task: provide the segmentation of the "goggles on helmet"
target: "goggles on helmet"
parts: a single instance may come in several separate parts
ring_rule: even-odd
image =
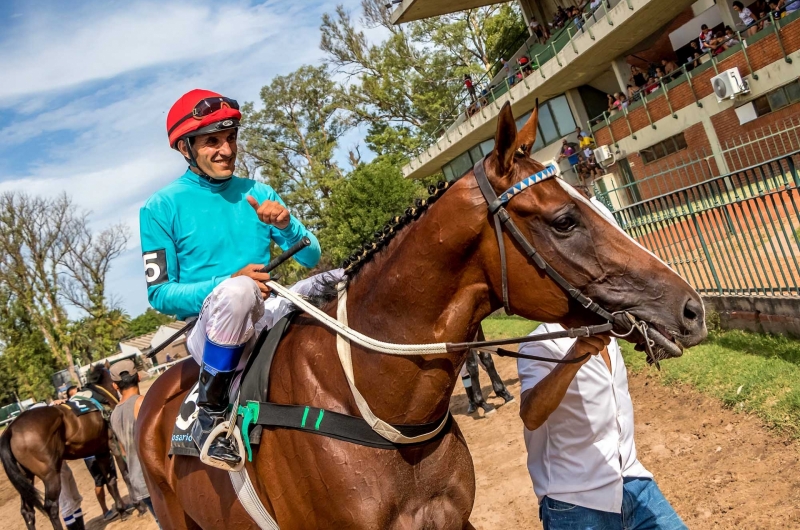
[[[210,97],[202,100],[195,105],[192,112],[182,117],[169,129],[168,134],[170,134],[179,126],[186,121],[193,118],[199,120],[204,118],[223,108],[232,108],[239,111],[239,105],[237,101],[226,97]]]

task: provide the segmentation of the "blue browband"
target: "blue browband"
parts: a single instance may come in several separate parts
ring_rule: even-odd
[[[554,165],[550,165],[541,171],[536,173],[517,183],[501,194],[498,198],[498,203],[505,204],[517,194],[523,191],[529,187],[539,182],[556,176],[556,169]]]

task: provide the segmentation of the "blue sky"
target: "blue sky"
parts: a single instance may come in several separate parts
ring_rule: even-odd
[[[114,265],[106,287],[128,313],[135,317],[147,307],[138,231],[138,209],[148,196],[186,170],[180,155],[169,149],[165,128],[166,113],[174,100],[192,88],[207,88],[241,101],[257,101],[259,89],[276,75],[287,74],[303,64],[319,64],[324,57],[319,47],[319,24],[323,12],[332,12],[338,2],[357,10],[358,0],[237,2],[193,0],[125,1],[50,1],[6,0],[0,3],[0,130],[0,192],[12,190],[48,196],[68,192],[77,204],[91,212],[92,226],[98,229],[121,221],[129,226],[132,236],[127,251]],[[356,131],[342,140],[343,151],[359,142],[360,133]]]

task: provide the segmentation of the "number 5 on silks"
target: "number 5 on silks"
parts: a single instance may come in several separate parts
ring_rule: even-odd
[[[146,282],[148,286],[161,284],[167,282],[168,278],[166,258],[166,254],[164,249],[143,253],[143,259],[145,270]]]

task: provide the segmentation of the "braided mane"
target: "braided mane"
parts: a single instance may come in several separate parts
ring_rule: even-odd
[[[446,181],[440,181],[435,185],[428,186],[429,197],[425,199],[417,199],[412,207],[407,208],[402,216],[395,216],[385,225],[381,231],[375,232],[372,240],[360,246],[347,258],[343,261],[342,266],[348,279],[354,278],[358,271],[378,253],[387,246],[390,242],[402,229],[421,216],[431,204],[440,198],[452,184]]]

